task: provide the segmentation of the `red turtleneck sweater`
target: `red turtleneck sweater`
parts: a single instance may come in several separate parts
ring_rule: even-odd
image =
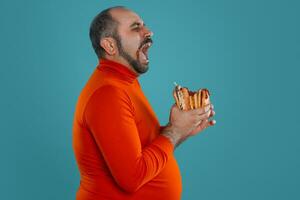
[[[76,200],[134,200],[179,200],[182,191],[181,178],[178,166],[173,154],[174,147],[166,137],[160,135],[161,128],[158,120],[154,112],[142,91],[136,75],[128,68],[122,64],[107,60],[101,60],[99,64],[83,89],[79,97],[76,108],[73,127],[73,147],[80,173],[80,185],[76,196]]]

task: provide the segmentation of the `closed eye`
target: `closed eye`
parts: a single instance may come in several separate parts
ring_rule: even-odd
[[[138,31],[141,29],[139,26],[135,26],[137,27],[131,28],[133,29],[131,30]]]
[[[134,22],[130,27],[133,29],[131,30],[138,31],[141,29],[142,26],[147,26],[144,24],[142,25],[142,24],[138,22]]]

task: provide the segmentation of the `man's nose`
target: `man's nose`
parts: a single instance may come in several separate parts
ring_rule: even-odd
[[[153,32],[149,29],[146,27],[145,26],[144,37],[152,37],[153,36]]]

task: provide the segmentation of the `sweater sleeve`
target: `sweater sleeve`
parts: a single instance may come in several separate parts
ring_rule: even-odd
[[[134,192],[161,172],[168,160],[168,159],[173,153],[174,148],[170,141],[165,136],[159,136],[149,145],[142,149],[137,128],[134,119],[134,109],[130,99],[126,92],[122,89],[109,85],[102,87],[95,91],[89,100],[85,110],[85,122],[94,137],[97,144],[113,177],[120,187],[127,192]]]

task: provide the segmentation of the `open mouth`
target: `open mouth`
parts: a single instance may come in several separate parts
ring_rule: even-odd
[[[151,42],[148,42],[146,43],[140,47],[137,53],[138,58],[140,62],[144,64],[148,64],[149,63],[148,54],[148,50],[152,44]]]

